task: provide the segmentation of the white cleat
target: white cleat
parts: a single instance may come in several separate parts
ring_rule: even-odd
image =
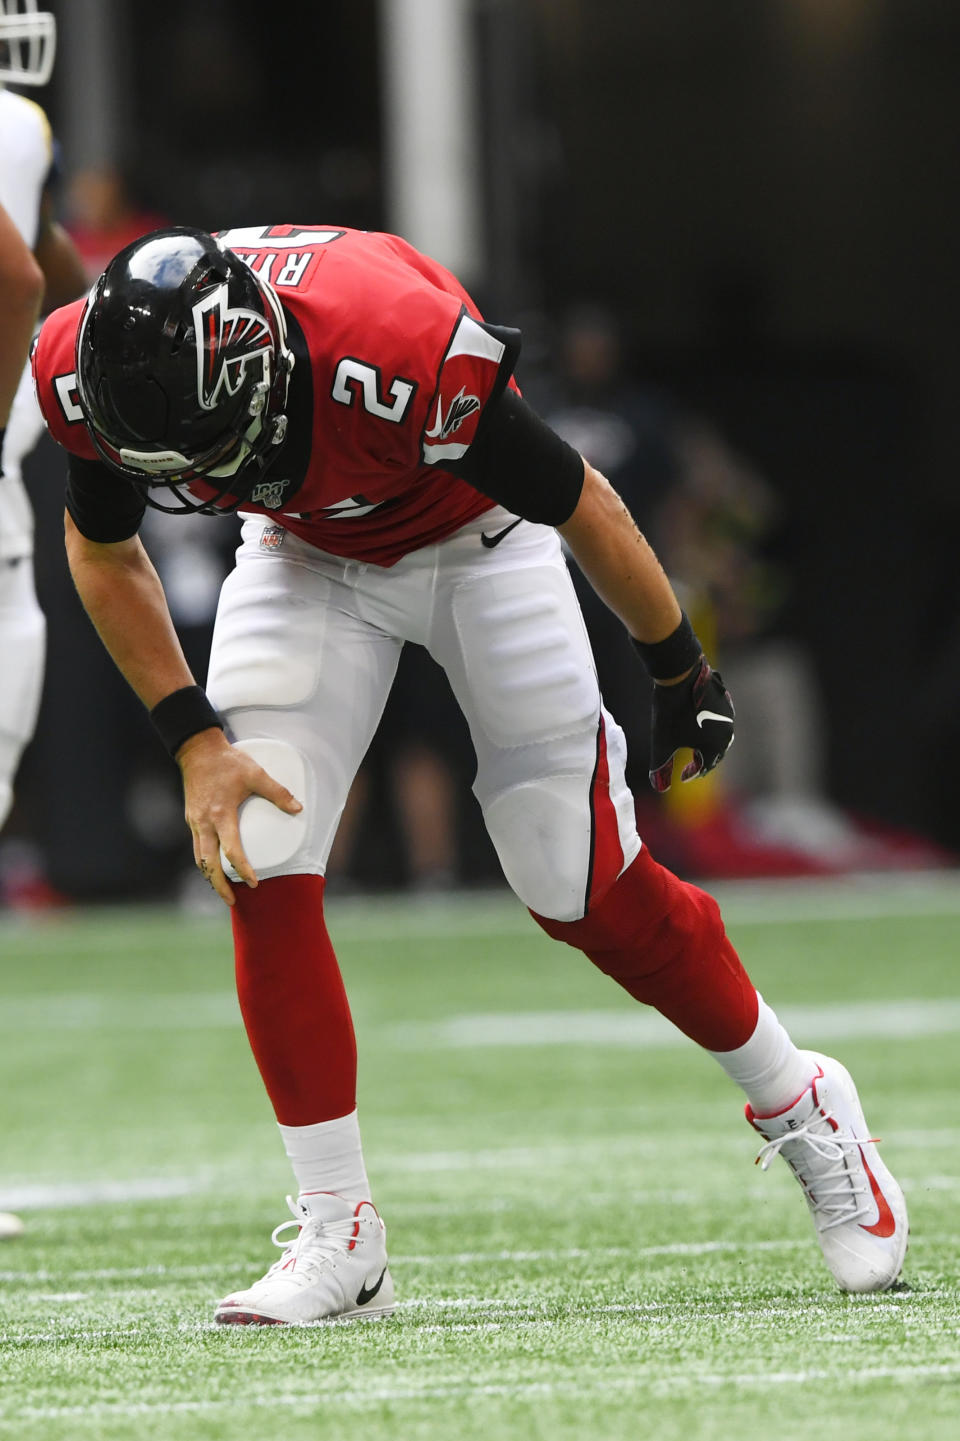
[[[24,1225],[20,1218],[13,1213],[5,1212],[0,1212],[0,1240],[17,1238],[24,1233]]]
[[[370,1201],[355,1203],[331,1192],[304,1193],[296,1200],[287,1198],[294,1220],[282,1223],[274,1230],[272,1239],[284,1252],[263,1277],[247,1289],[231,1293],[216,1309],[214,1321],[223,1324],[307,1324],[312,1322],[387,1317],[394,1308],[394,1286],[388,1269],[384,1224]],[[299,1232],[291,1241],[280,1240],[280,1234],[295,1224]]]
[[[845,1068],[837,1061],[813,1052],[803,1052],[818,1068],[814,1080],[791,1107],[772,1115],[756,1115],[748,1104],[746,1118],[766,1140],[756,1159],[765,1170],[779,1151],[804,1190],[825,1262],[843,1291],[862,1293],[887,1290],[898,1278],[907,1248],[908,1224],[904,1194],[878,1154],[867,1127],[855,1085]]]

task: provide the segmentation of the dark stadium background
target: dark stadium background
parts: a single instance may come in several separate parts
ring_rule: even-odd
[[[781,625],[812,649],[828,709],[830,791],[843,806],[960,849],[960,622],[956,600],[960,357],[956,321],[959,8],[936,0],[649,0],[476,0],[486,268],[473,284],[492,320],[552,315],[585,294],[614,306],[631,341],[631,369],[702,408],[778,490],[788,519],[781,541],[796,584]],[[209,226],[285,220],[385,227],[377,4],[331,5],[169,0],[162,6],[54,0],[62,37],[54,81],[42,97],[62,143],[64,171],[96,159],[105,138],[141,200],[178,221]],[[40,534],[38,577],[52,636],[41,730],[27,758],[16,825],[42,840],[53,882],[70,894],[107,896],[154,888],[159,873],[149,848],[128,824],[128,769],[145,744],[146,724],[80,614],[63,567],[61,461],[45,440],[28,469]],[[90,124],[75,123],[85,84]]]

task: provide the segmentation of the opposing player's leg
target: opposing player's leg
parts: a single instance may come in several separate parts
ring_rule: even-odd
[[[0,686],[0,828],[4,824],[12,804],[14,779],[23,750],[33,734],[40,702],[45,658],[46,623],[36,597],[33,575],[32,548],[22,525],[13,529],[13,516],[10,509],[3,511],[4,502],[16,498],[15,477],[0,476],[0,654],[3,658],[3,682]]]
[[[384,1227],[370,1200],[356,1109],[356,1047],[349,1006],[324,919],[324,866],[351,781],[382,713],[401,645],[354,614],[352,593],[333,568],[311,568],[308,549],[283,535],[280,549],[259,549],[264,526],[248,523],[238,566],[225,583],[214,635],[208,689],[236,739],[303,801],[303,813],[291,818],[255,797],[243,806],[240,824],[244,847],[261,882],[255,891],[238,885],[232,913],[238,994],[250,1044],[272,1103],[297,1182],[298,1196],[289,1202],[298,1228],[289,1242],[273,1233],[284,1253],[260,1281],[225,1298],[215,1314],[219,1322],[279,1324],[389,1314],[394,1290],[387,1265]]]
[[[0,560],[0,653],[3,657],[4,684],[0,690],[0,828],[5,821],[12,804],[14,779],[22,753],[34,731],[43,681],[46,630],[45,619],[36,600],[31,561],[27,558],[10,561]]]
[[[33,515],[21,477],[21,462],[34,445],[43,427],[27,367],[23,374],[4,435],[0,457],[0,656],[4,670],[0,687],[0,830],[5,824],[12,805],[14,782],[22,754],[34,732],[40,704],[46,649],[46,622],[37,600],[33,572]],[[23,1224],[18,1216],[0,1211],[0,1239],[12,1239],[23,1233]]]
[[[906,1213],[900,1188],[874,1155],[852,1081],[837,1063],[797,1050],[772,1010],[759,997],[728,938],[714,898],[659,867],[636,835],[632,797],[625,783],[623,734],[602,707],[582,622],[555,536],[536,527],[521,527],[497,549],[493,565],[448,566],[448,605],[438,605],[432,643],[470,722],[479,760],[475,789],[508,881],[548,934],[579,949],[638,1000],[653,1006],[711,1054],[748,1097],[748,1117],[767,1139],[766,1155],[780,1150],[805,1190],[826,1261],[841,1287],[853,1291],[884,1290],[898,1277],[906,1247]]]

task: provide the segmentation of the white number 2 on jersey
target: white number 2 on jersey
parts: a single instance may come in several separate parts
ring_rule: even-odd
[[[380,369],[353,357],[343,357],[338,364],[331,393],[333,399],[349,407],[353,405],[358,385],[364,409],[371,414],[392,422],[401,422],[417,387],[416,383],[397,377],[391,382],[388,394],[392,398],[389,403],[383,393]]]

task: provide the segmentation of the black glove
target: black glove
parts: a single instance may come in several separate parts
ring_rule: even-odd
[[[649,778],[651,786],[658,792],[667,792],[671,784],[674,755],[679,748],[688,747],[694,751],[693,760],[683,768],[681,779],[687,781],[710,771],[718,764],[733,741],[735,712],[732,700],[720,676],[701,654],[699,662],[685,680],[670,686],[654,684],[652,706],[650,762]]]

